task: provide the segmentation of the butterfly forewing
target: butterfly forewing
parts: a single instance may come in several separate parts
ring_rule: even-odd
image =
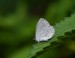
[[[49,27],[50,26],[48,22],[43,18],[40,18],[37,24],[36,29],[36,35],[40,32],[43,27],[47,27],[48,26]]]

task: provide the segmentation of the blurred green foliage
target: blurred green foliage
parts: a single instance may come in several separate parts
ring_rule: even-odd
[[[74,32],[75,28],[75,0],[0,0],[0,58],[30,58],[28,57],[33,58],[74,58],[75,52],[75,30]],[[51,25],[54,25],[56,32],[53,38],[50,40],[46,42],[35,43],[34,39],[35,35],[35,30],[37,22],[40,17],[43,17],[47,19]]]

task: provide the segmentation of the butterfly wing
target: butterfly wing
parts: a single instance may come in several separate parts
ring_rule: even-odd
[[[54,31],[55,32],[53,27],[49,25],[49,24],[44,18],[40,18],[39,22],[37,23],[36,30],[36,41],[39,41],[37,42],[42,41],[46,41],[54,35]]]
[[[37,24],[36,29],[36,35],[40,32],[43,27],[50,26],[48,22],[43,18],[40,18],[40,19]]]

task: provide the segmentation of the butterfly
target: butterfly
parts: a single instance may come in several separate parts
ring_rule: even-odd
[[[44,41],[48,41],[48,39],[51,39],[55,33],[55,30],[53,26],[51,26],[45,18],[40,18],[37,24],[36,29],[35,39],[37,42]]]

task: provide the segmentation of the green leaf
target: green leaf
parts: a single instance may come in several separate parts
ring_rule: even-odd
[[[37,52],[42,51],[44,47],[49,46],[51,44],[48,42],[39,42],[41,43],[34,44],[31,52],[30,58],[36,55]]]
[[[75,29],[75,14],[72,14],[71,17],[64,18],[66,19],[62,21],[61,22],[56,24],[55,29],[56,33],[55,31],[55,35],[53,39],[54,41],[54,39],[57,40],[56,37],[61,36],[63,36],[65,32],[67,32]]]
[[[54,27],[55,28],[55,34],[54,37],[50,40],[48,42],[41,42],[33,45],[33,47],[31,52],[31,55],[30,58],[36,55],[37,53],[41,51],[44,51],[44,48],[47,49],[46,47],[50,48],[49,47],[51,47],[54,46],[55,44],[51,45],[52,44],[52,42],[56,42],[57,41],[58,42],[57,37],[59,37],[59,36],[63,36],[65,32],[71,31],[71,30],[75,29],[75,14],[71,15],[71,17],[67,17],[67,18],[65,18],[65,20],[64,20],[59,23],[56,24],[56,26]],[[48,46],[50,46],[48,47]]]

